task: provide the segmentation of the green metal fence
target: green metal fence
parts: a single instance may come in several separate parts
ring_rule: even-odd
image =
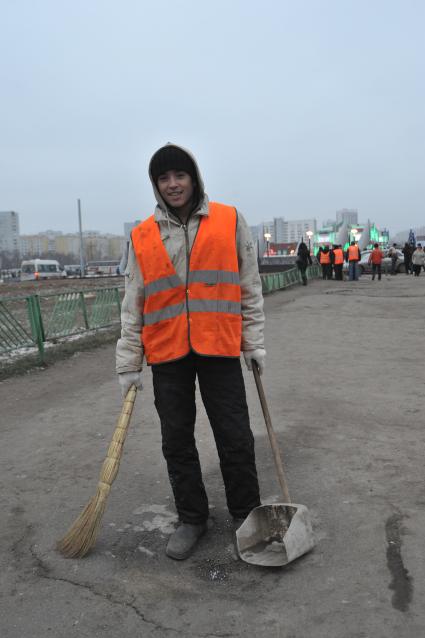
[[[46,342],[100,328],[120,324],[121,299],[124,289],[119,287],[112,288],[87,289],[83,291],[71,291],[60,293],[50,293],[43,295],[33,295],[25,297],[6,297],[0,300],[0,355],[21,349],[38,347],[40,361],[44,360],[44,350]]]
[[[283,289],[290,286],[301,283],[301,275],[298,268],[292,268],[285,271],[275,273],[261,274],[262,286],[263,292],[264,294]],[[321,276],[321,271],[319,266],[315,265],[308,267],[306,273],[308,279],[316,278]]]
[[[25,297],[5,297],[0,300],[0,356],[20,349],[37,348],[40,360],[44,361],[44,349],[47,342],[82,333],[86,331],[120,324],[121,298],[125,289],[121,287],[105,288],[78,290],[59,293],[36,294]],[[300,273],[296,267],[283,272],[260,275],[264,293],[282,289],[301,282]],[[321,269],[317,266],[312,266],[307,269],[308,278],[318,277]]]

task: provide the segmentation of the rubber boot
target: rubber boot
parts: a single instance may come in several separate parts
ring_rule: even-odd
[[[166,554],[167,556],[176,560],[184,560],[190,556],[198,540],[207,530],[207,523],[199,524],[193,524],[181,523],[169,539],[166,550]]]

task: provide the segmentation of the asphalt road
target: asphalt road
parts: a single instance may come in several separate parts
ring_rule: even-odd
[[[2,638],[116,638],[202,637],[297,638],[419,638],[425,635],[424,494],[424,311],[425,279],[401,275],[378,282],[321,282],[276,293],[266,299],[268,367],[263,378],[294,501],[305,504],[312,514],[317,544],[312,552],[285,568],[259,568],[242,563],[236,556],[214,444],[200,400],[197,433],[204,474],[211,505],[211,527],[192,558],[178,563],[164,556],[166,541],[176,519],[161,450],[159,423],[154,409],[150,372],[146,373],[145,389],[139,395],[118,478],[112,489],[96,549],[84,560],[65,560],[54,549],[55,543],[95,491],[97,479],[120,408],[120,396],[114,373],[114,347],[109,345],[75,355],[52,366],[0,382],[0,509],[0,634]],[[253,379],[245,374],[263,499],[280,498]]]

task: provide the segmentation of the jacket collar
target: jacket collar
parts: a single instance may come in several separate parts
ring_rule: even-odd
[[[181,223],[177,216],[174,215],[171,211],[165,210],[161,207],[158,204],[155,209],[154,216],[155,221],[159,223],[162,222],[172,222],[176,223],[180,225]],[[204,217],[209,215],[209,201],[208,197],[204,192],[204,196],[200,207],[193,212],[191,216],[199,216]]]

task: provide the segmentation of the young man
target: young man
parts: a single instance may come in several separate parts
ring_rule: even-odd
[[[166,552],[169,557],[180,560],[189,557],[198,539],[206,532],[209,510],[194,435],[196,413],[195,398],[196,377],[217,445],[229,512],[239,524],[260,502],[252,432],[250,426],[240,359],[241,349],[249,371],[255,361],[262,373],[265,363],[263,297],[255,250],[246,221],[234,207],[209,202],[198,167],[192,155],[180,146],[168,144],[157,151],[150,160],[149,173],[157,203],[154,214],[133,230],[126,273],[126,291],[122,309],[122,333],[117,345],[117,370],[123,395],[133,384],[142,387],[142,363],[144,355],[152,368],[155,403],[161,422],[162,444],[180,523],[168,542]]]
[[[372,280],[376,279],[375,278],[376,272],[378,273],[378,280],[381,280],[381,263],[382,265],[383,254],[379,247],[378,243],[374,243],[374,248],[369,256],[368,262],[372,265]]]

